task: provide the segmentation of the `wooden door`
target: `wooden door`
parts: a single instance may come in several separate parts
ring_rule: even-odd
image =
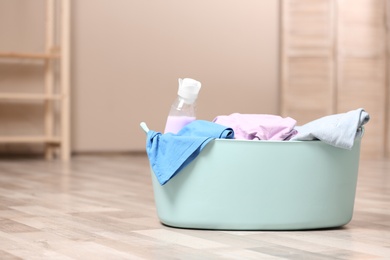
[[[389,135],[390,135],[389,125],[388,104],[387,68],[388,58],[386,47],[386,9],[385,0],[372,1],[368,0],[284,0],[282,16],[282,77],[281,110],[283,115],[297,118],[299,125],[329,114],[342,113],[362,107],[370,114],[371,119],[367,126],[363,140],[362,153],[364,157],[379,158],[385,156],[386,144],[390,147]]]

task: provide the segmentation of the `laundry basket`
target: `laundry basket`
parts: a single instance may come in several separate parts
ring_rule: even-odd
[[[256,141],[217,139],[210,142],[201,152],[199,156],[162,187],[151,170],[155,202],[159,219],[162,223],[172,227],[227,230],[298,230],[337,227],[347,224],[352,219],[358,171],[361,138],[357,138],[352,150],[339,149],[319,141]]]

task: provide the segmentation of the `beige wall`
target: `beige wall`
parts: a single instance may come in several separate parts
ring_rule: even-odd
[[[73,2],[72,47],[73,105],[72,119],[73,147],[74,151],[123,151],[144,149],[145,137],[138,124],[144,120],[154,130],[162,131],[168,111],[177,91],[177,77],[191,77],[198,80],[203,84],[198,103],[198,118],[212,120],[215,116],[234,112],[251,113],[278,113],[278,1],[262,1],[252,0],[243,2],[222,0],[212,1],[190,1],[176,0],[170,1],[85,0]]]
[[[72,148],[74,152],[95,151],[123,151],[144,150],[145,137],[139,126],[140,121],[146,121],[151,129],[162,131],[167,114],[177,91],[177,78],[182,77],[191,77],[203,83],[198,104],[198,119],[212,120],[217,115],[236,112],[247,113],[278,113],[278,58],[279,41],[278,37],[279,17],[278,1],[265,1],[251,0],[243,2],[228,0],[204,1],[174,0],[170,1],[98,0],[72,1],[72,121]],[[42,52],[44,47],[44,0],[9,0],[0,2],[0,51],[23,51]],[[0,111],[0,133],[38,133],[42,131],[42,106],[1,104]],[[42,91],[42,65],[27,65],[25,61],[17,62],[13,65],[0,63],[0,91]],[[6,145],[7,150],[14,145]]]
[[[144,149],[145,137],[139,128],[139,122],[145,120],[153,130],[162,130],[169,107],[176,95],[178,77],[192,77],[203,82],[198,104],[198,118],[211,120],[217,115],[235,112],[250,113],[279,113],[279,63],[279,1],[246,1],[242,3],[235,1],[178,1],[84,0],[72,2],[72,146],[74,152],[93,151],[124,151]],[[44,47],[44,0],[0,0],[0,51],[42,51]],[[42,107],[34,104],[13,104],[0,102],[0,134],[42,133],[43,123],[41,119]],[[27,90],[33,92],[42,91],[42,64],[33,65],[28,61],[5,63],[0,63],[0,91],[22,92]],[[16,146],[29,151],[28,145],[0,145],[0,151],[10,151]],[[386,131],[390,137],[390,113],[387,108],[388,125]],[[390,149],[390,138],[387,138],[387,155]],[[387,90],[387,101],[390,100],[390,91]],[[374,115],[370,126],[378,117]],[[288,114],[298,119],[300,115]]]

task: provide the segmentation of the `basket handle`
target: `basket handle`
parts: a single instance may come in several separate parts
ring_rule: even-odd
[[[146,123],[145,122],[141,122],[140,125],[140,126],[144,131],[146,134],[149,132],[149,129]]]

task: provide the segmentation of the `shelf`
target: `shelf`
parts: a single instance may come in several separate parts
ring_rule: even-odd
[[[45,143],[58,144],[60,143],[60,139],[59,137],[55,137],[35,136],[1,136],[0,139],[0,143]]]
[[[62,161],[68,161],[71,155],[70,144],[70,16],[70,4],[71,0],[42,0],[45,2],[44,21],[44,49],[36,52],[34,51],[0,50],[0,61],[3,66],[16,64],[25,65],[36,64],[43,65],[42,78],[43,88],[38,89],[33,85],[33,89],[26,88],[17,92],[11,88],[3,88],[0,92],[0,103],[13,103],[17,106],[29,103],[42,106],[43,113],[38,117],[42,118],[43,128],[41,135],[32,133],[29,135],[30,128],[25,129],[25,133],[18,135],[11,130],[8,135],[0,135],[0,143],[13,144],[18,144],[22,143],[31,144],[43,144],[45,158],[51,161],[58,153]],[[0,122],[0,124],[6,124],[7,120]],[[16,12],[11,15],[18,15]]]
[[[58,54],[37,53],[30,53],[12,52],[0,52],[0,58],[20,59],[56,59],[60,58],[60,55]]]
[[[0,100],[26,100],[24,101],[33,100],[59,100],[64,96],[58,95],[53,95],[39,94],[35,94],[15,93],[0,93]]]

